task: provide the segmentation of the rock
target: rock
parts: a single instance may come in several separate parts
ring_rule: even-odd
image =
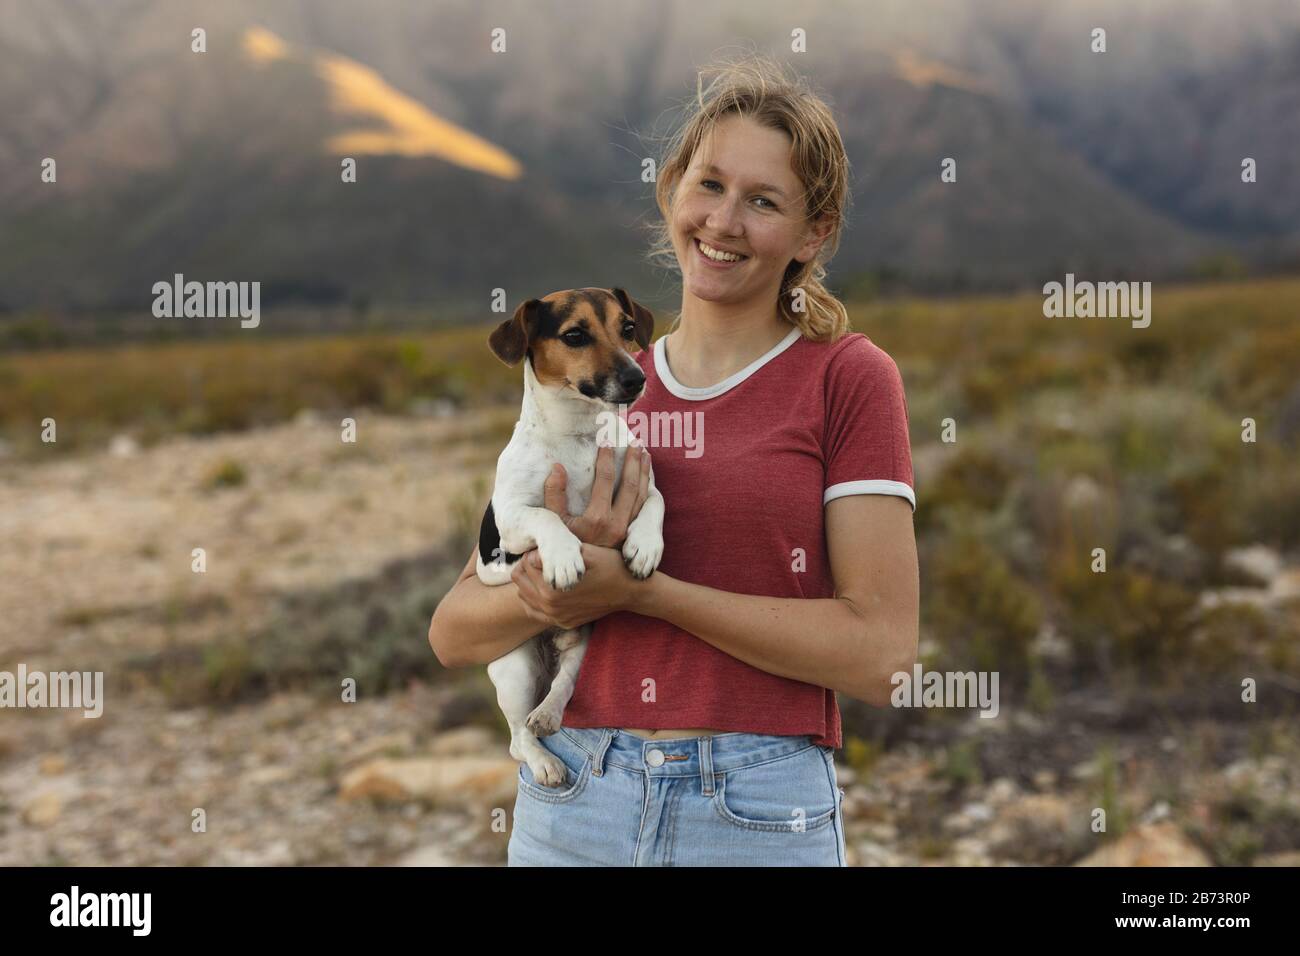
[[[109,452],[113,457],[128,458],[138,454],[139,446],[134,438],[126,434],[119,434],[112,437],[109,447]]]
[[[891,844],[896,842],[899,836],[898,829],[894,824],[883,822],[873,822],[863,826],[861,830],[875,842],[885,844]]]
[[[987,842],[996,853],[1025,862],[1043,862],[1063,861],[1068,857],[1067,850],[1071,837],[1086,825],[1076,809],[1064,798],[1051,793],[1025,795],[1002,806],[995,821],[988,827]]]
[[[1282,569],[1282,560],[1278,552],[1262,544],[1258,544],[1229,550],[1224,553],[1223,559],[1224,567],[1241,575],[1263,586],[1268,586]]]
[[[985,840],[975,837],[963,837],[954,841],[951,848],[950,865],[958,866],[979,867],[992,865],[994,861],[990,854]]]
[[[1073,656],[1073,650],[1068,640],[1059,634],[1053,625],[1049,623],[1043,626],[1035,637],[1032,647],[1034,654],[1040,658],[1058,662],[1069,662]]]
[[[1078,764],[1070,770],[1070,775],[1074,780],[1089,781],[1099,778],[1101,771],[1101,764],[1098,758],[1092,758]]]
[[[943,822],[943,827],[948,830],[959,832],[965,832],[973,829],[993,819],[994,813],[991,807],[983,803],[973,802],[965,805],[958,812],[948,815]]]
[[[443,867],[461,865],[461,861],[455,859],[448,855],[445,850],[438,846],[431,845],[419,848],[405,855],[396,861],[394,865],[404,867]]]
[[[506,806],[513,803],[517,785],[518,763],[511,759],[460,756],[456,757],[380,758],[359,766],[345,774],[340,784],[340,798],[345,800],[372,799],[396,802],[413,800],[474,806]]]
[[[849,866],[878,867],[894,867],[907,865],[907,861],[888,847],[868,841],[858,841],[846,845],[846,861]]]
[[[39,765],[40,772],[44,775],[49,776],[56,776],[64,772],[66,768],[66,759],[60,754],[50,754],[41,758]]]
[[[241,782],[246,785],[262,786],[280,783],[293,779],[295,774],[291,768],[281,765],[269,765],[253,769],[242,775]]]
[[[1213,865],[1207,855],[1188,838],[1176,824],[1166,821],[1157,823],[1138,825],[1115,841],[1098,849],[1075,864],[1079,866],[1130,867],[1167,867],[1171,866],[1206,867]]]
[[[58,822],[62,811],[62,802],[57,794],[47,792],[36,797],[25,806],[23,812],[23,818],[29,825],[41,827],[49,827]]]
[[[1014,799],[1017,794],[1017,789],[1014,781],[1006,777],[1001,777],[994,780],[990,785],[986,793],[986,801],[995,806],[1000,806]]]
[[[1105,496],[1099,484],[1089,476],[1083,475],[1077,475],[1070,479],[1066,487],[1063,497],[1065,506],[1072,511],[1080,512],[1096,509],[1105,502]]]
[[[410,411],[414,416],[441,418],[449,417],[455,414],[458,410],[455,402],[445,399],[436,399],[420,398],[411,402]]]
[[[1259,867],[1300,867],[1300,851],[1285,851],[1277,853],[1259,856],[1254,859],[1253,865]]]
[[[475,756],[482,757],[500,755],[508,752],[508,743],[497,738],[488,728],[478,725],[465,725],[439,734],[428,748],[429,753],[436,756]]]
[[[1271,583],[1270,596],[1274,604],[1286,602],[1300,596],[1300,568],[1291,568],[1281,572]]]
[[[841,811],[844,819],[854,819],[866,817],[869,813],[871,805],[869,800],[854,789],[847,789],[846,793],[841,802]]]
[[[393,733],[380,735],[368,739],[352,750],[343,760],[343,766],[349,767],[377,757],[385,756],[392,757],[409,754],[414,746],[414,740],[410,731],[401,731]]]
[[[1141,818],[1141,823],[1148,824],[1156,823],[1169,818],[1171,814],[1171,807],[1166,801],[1159,801],[1150,808]]]

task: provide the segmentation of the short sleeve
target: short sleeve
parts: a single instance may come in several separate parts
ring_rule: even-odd
[[[850,341],[842,345],[829,360],[825,378],[825,429],[824,433],[825,475],[824,504],[836,498],[855,494],[885,494],[903,497],[916,509],[906,399],[901,376],[894,360],[861,333],[849,333]]]

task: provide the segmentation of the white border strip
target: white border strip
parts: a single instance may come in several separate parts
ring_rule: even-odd
[[[881,494],[894,495],[907,498],[914,513],[916,509],[916,500],[914,490],[906,483],[890,480],[875,479],[843,482],[832,485],[824,490],[823,505],[836,498],[861,494]]]

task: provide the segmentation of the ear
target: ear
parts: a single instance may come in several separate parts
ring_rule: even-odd
[[[812,260],[829,238],[832,231],[834,223],[829,217],[823,216],[809,224],[809,230],[807,238],[803,245],[793,257],[802,264]]]
[[[525,355],[532,332],[535,327],[538,313],[542,306],[540,300],[530,299],[520,305],[512,317],[499,325],[490,335],[489,343],[493,353],[509,366],[515,366]]]
[[[633,318],[635,326],[634,335],[635,339],[643,350],[649,347],[654,328],[654,318],[652,313],[643,306],[631,299],[627,292],[620,288],[612,288],[611,292],[616,298],[625,312]]]

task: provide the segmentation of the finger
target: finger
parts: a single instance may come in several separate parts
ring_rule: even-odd
[[[635,513],[639,513],[640,509],[648,498],[650,483],[652,474],[651,465],[651,459],[648,450],[643,448],[641,457],[643,465],[640,475]]]
[[[543,565],[538,554],[535,551],[532,557],[525,566],[524,573],[537,591],[539,600],[543,599],[546,592],[552,590],[551,586],[545,581]]]
[[[615,523],[622,525],[628,521],[635,505],[636,491],[643,470],[641,456],[637,448],[629,448],[624,459],[621,481],[613,505],[613,518]]]
[[[536,610],[538,602],[538,596],[535,585],[527,576],[525,564],[521,561],[512,569],[511,580],[516,585],[520,599],[529,607]]]
[[[595,463],[595,473],[589,505],[608,506],[611,500],[615,474],[615,465],[613,448],[609,446],[601,446],[597,452]]]
[[[568,517],[566,496],[567,476],[564,466],[557,462],[553,466],[544,483],[544,501],[545,507],[563,518]]]

